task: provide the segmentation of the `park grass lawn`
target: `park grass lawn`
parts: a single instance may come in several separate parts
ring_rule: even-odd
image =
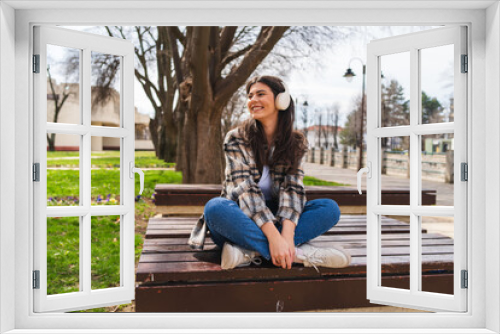
[[[73,168],[79,168],[79,152],[67,152],[57,151],[55,152],[47,152],[47,167],[52,168],[56,167]],[[92,152],[92,157],[91,162],[92,168],[120,168],[120,151],[103,151],[101,152]],[[170,168],[175,167],[175,163],[168,163],[156,157],[154,152],[150,151],[137,151],[135,154],[135,166],[139,168]],[[67,159],[72,157],[76,159]]]
[[[79,291],[79,217],[74,217],[47,218],[47,263],[48,295]],[[92,254],[91,259],[92,281],[92,289],[99,289],[118,286],[120,277],[119,255],[120,245],[120,216],[91,217]],[[182,173],[169,170],[145,170],[145,182],[143,196],[136,196],[135,215],[136,228],[135,243],[135,261],[137,265],[141,253],[145,234],[149,218],[155,214],[154,189],[157,183],[182,183]],[[47,173],[47,200],[49,206],[58,205],[79,205],[79,170],[49,169]],[[119,204],[119,183],[120,173],[119,169],[92,169],[91,174],[92,184],[91,191],[92,205],[108,205]],[[344,184],[329,182],[307,176],[303,179],[305,185],[340,186]],[[97,308],[81,312],[109,312],[110,308]],[[126,310],[131,305],[119,305],[113,311]],[[139,178],[136,174],[135,185],[135,194],[139,192]]]
[[[65,157],[78,157],[79,155],[79,151],[54,151],[52,152],[48,151],[47,153],[47,157],[48,159]],[[113,151],[109,150],[111,151],[94,151],[92,152],[92,156],[104,156],[117,157],[121,156],[119,151]],[[135,156],[138,157],[155,157],[155,152],[153,151],[135,151]]]
[[[348,186],[348,184],[345,184],[336,182],[326,181],[310,176],[304,176],[303,183],[307,186]]]

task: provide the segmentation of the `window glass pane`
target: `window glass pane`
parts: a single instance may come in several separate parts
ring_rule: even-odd
[[[92,101],[91,124],[97,126],[120,127],[120,111],[121,57],[113,55],[95,52],[91,52],[91,63],[92,73],[91,82],[92,86],[91,95]]]
[[[454,134],[439,134],[437,135],[427,135],[421,136],[421,146],[422,150],[421,161],[421,166],[422,170],[421,174],[422,190],[422,205],[454,206]]]
[[[75,124],[80,124],[80,72],[80,50],[76,49],[47,44],[47,122]]]
[[[80,245],[79,241],[80,231],[80,217],[55,217],[53,218],[47,218],[47,294],[49,295],[66,293],[71,292],[78,292],[80,288],[79,267],[79,263]]]
[[[385,215],[379,217],[379,222],[381,229],[381,253],[379,254],[381,267],[381,282],[380,286],[385,287],[390,287],[404,289],[410,289],[410,281],[409,277],[410,269],[410,221],[409,216],[395,216]]]
[[[96,216],[91,218],[91,236],[92,240],[91,249],[91,265],[92,281],[91,285],[93,290],[120,286],[120,226],[121,216]]]
[[[428,48],[420,50],[421,77],[421,94],[422,124],[450,122],[453,122],[454,116],[454,45],[439,46],[441,47]]]
[[[382,174],[381,179],[381,205],[410,205],[410,192],[409,147],[410,139],[408,135],[403,137],[392,137],[380,138],[382,163],[381,170]]]
[[[381,97],[381,127],[408,125],[410,124],[409,110],[410,110],[410,52],[404,52],[395,54],[380,56],[381,72],[381,85],[380,89]]]
[[[93,136],[91,139],[92,152],[91,163],[92,170],[91,171],[91,196],[92,205],[116,205],[120,204],[120,155],[121,139],[117,138]]]
[[[453,284],[454,266],[454,217],[420,217],[421,221],[421,227],[426,230],[427,234],[422,234],[422,238],[421,242],[422,246],[421,252],[422,260],[422,280],[421,291],[442,293],[447,294],[453,294],[454,288]]]
[[[54,151],[47,150],[47,206],[72,206],[80,204],[80,144],[81,136],[77,135],[72,135],[47,133],[48,141],[55,142]]]

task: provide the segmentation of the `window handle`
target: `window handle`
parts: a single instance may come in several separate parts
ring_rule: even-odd
[[[370,180],[371,176],[371,162],[367,162],[367,167],[363,168],[360,169],[357,173],[357,186],[359,194],[362,194],[361,185],[361,178],[363,173],[367,173],[367,176]]]
[[[130,178],[134,179],[134,173],[138,173],[140,177],[140,190],[139,195],[141,195],[144,189],[144,172],[139,168],[134,167],[134,162],[130,162],[129,164]]]

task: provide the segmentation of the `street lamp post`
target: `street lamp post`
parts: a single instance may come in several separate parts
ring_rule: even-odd
[[[358,147],[359,147],[358,170],[362,169],[363,163],[362,165],[363,155],[363,132],[364,128],[365,108],[365,84],[366,70],[366,66],[362,60],[358,57],[354,57],[349,61],[349,65],[344,76],[348,82],[351,82],[353,78],[356,74],[351,70],[351,64],[353,60],[357,60],[361,62],[363,75],[362,80],[362,90],[361,113],[361,118],[360,127],[359,134],[360,132]]]

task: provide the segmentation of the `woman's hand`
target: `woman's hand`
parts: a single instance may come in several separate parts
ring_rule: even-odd
[[[262,231],[266,236],[268,240],[270,253],[273,264],[284,269],[291,269],[293,258],[290,248],[290,246],[286,239],[282,236],[276,228],[273,223],[267,223],[262,226]]]
[[[281,234],[288,244],[291,253],[290,254],[292,261],[292,263],[295,259],[295,246],[294,237],[296,225],[290,220],[289,219],[285,219],[282,223],[282,227]]]

